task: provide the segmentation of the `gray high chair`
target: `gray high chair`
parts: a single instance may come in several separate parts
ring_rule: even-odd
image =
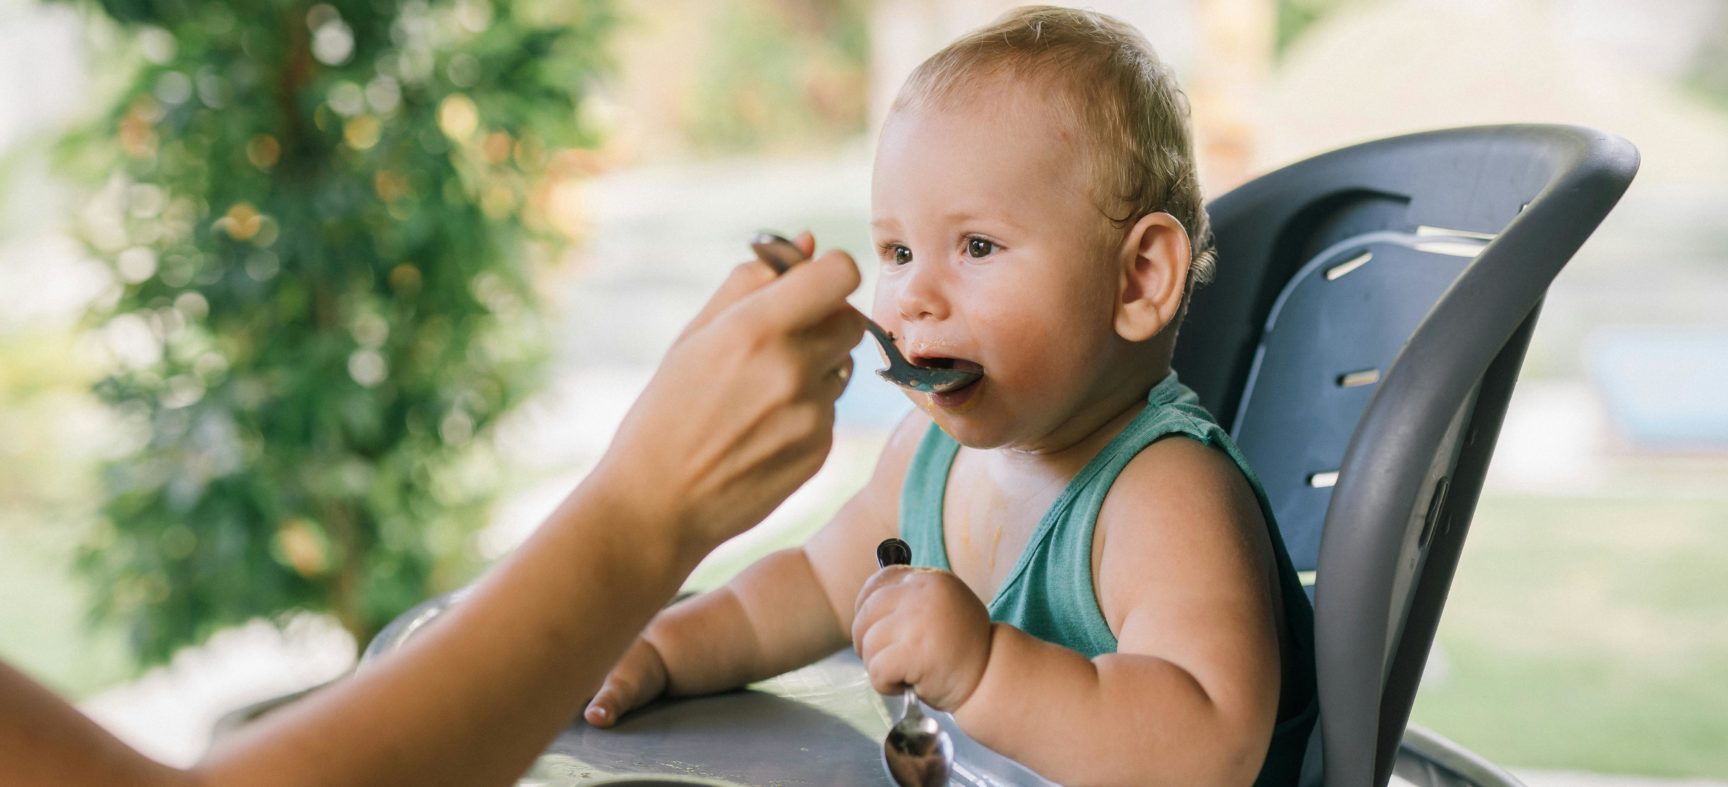
[[[1266,488],[1293,562],[1315,595],[1320,745],[1310,745],[1309,774],[1329,787],[1385,786],[1394,772],[1414,784],[1517,784],[1504,772],[1424,730],[1405,726],[1512,388],[1547,286],[1618,200],[1638,168],[1637,150],[1624,139],[1588,128],[1511,124],[1414,134],[1343,148],[1276,171],[1222,196],[1208,206],[1219,249],[1219,279],[1194,293],[1173,366],[1236,439]]]
[[[1385,786],[1393,773],[1416,785],[1517,785],[1510,774],[1406,722],[1477,495],[1541,300],[1549,283],[1619,198],[1637,169],[1637,151],[1618,137],[1579,127],[1501,126],[1433,132],[1377,141],[1328,153],[1269,174],[1222,196],[1209,206],[1220,254],[1219,281],[1194,293],[1174,367],[1236,438],[1266,486],[1295,566],[1315,578],[1320,725],[1305,781],[1339,787]],[[686,700],[635,714],[627,732],[596,732],[576,720],[528,776],[534,784],[663,784],[674,775],[684,784],[884,784],[879,744],[892,712],[870,690],[855,656],[844,650],[818,663],[737,693]],[[955,784],[1040,785],[1048,783],[970,741],[943,717],[958,745]],[[460,598],[460,592],[430,600],[397,618],[366,650],[368,663],[397,648]]]

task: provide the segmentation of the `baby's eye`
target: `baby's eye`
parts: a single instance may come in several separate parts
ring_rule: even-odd
[[[967,239],[967,253],[974,258],[982,258],[988,256],[998,249],[997,245],[993,242],[987,239],[974,236]]]
[[[905,246],[897,244],[888,244],[886,248],[888,255],[896,265],[902,265],[911,262],[913,258],[913,254],[909,248]]]

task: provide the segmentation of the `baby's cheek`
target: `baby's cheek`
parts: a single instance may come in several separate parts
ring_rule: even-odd
[[[1047,334],[1055,326],[1043,325],[1036,315],[1028,314],[993,321],[989,334],[991,342],[995,345],[991,354],[994,368],[986,368],[986,374],[994,374],[1018,376],[1029,370],[1035,371],[1045,367],[1051,359],[1047,357],[1047,349],[1052,337]]]
[[[893,331],[898,327],[898,313],[894,306],[897,295],[887,278],[879,274],[870,305],[866,312],[870,318],[886,330]]]

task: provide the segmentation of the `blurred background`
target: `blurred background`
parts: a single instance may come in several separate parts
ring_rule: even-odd
[[[866,257],[871,136],[902,77],[946,41],[1014,5],[1002,0],[268,0],[250,3],[0,0],[0,653],[154,756],[187,763],[255,704],[339,677],[376,629],[421,598],[459,586],[520,541],[591,465],[672,338],[761,228],[813,229],[820,243]],[[1328,148],[1411,130],[1515,121],[1585,123],[1631,138],[1645,159],[1633,189],[1552,288],[1512,405],[1413,719],[1544,785],[1728,781],[1728,584],[1716,567],[1728,553],[1728,91],[1728,4],[1713,0],[1119,0],[1081,4],[1136,23],[1178,72],[1191,98],[1208,194]],[[821,474],[758,529],[723,547],[691,579],[696,588],[719,583],[759,553],[803,539],[862,483],[904,400],[865,375],[841,399],[838,447]]]

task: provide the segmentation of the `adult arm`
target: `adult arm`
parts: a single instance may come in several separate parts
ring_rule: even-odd
[[[507,784],[523,771],[576,712],[626,645],[712,547],[755,523],[819,468],[832,442],[833,405],[845,382],[836,375],[862,331],[861,319],[843,300],[859,281],[856,266],[843,254],[829,253],[776,279],[759,263],[739,266],[676,344],[630,413],[601,463],[526,543],[477,585],[470,598],[406,648],[366,672],[269,715],[188,772],[163,767],[123,745],[54,695],[10,668],[0,671],[0,767],[10,784],[268,785],[273,784],[367,785],[385,783]],[[704,429],[685,428],[695,418]]]
[[[906,468],[930,420],[915,410],[894,430],[869,481],[805,544],[766,555],[723,586],[665,610],[647,627],[641,639],[613,670],[585,713],[590,724],[609,727],[625,714],[660,695],[685,696],[728,690],[811,663],[848,644],[854,603],[860,588],[876,569],[874,551],[880,540],[897,534],[900,491]]]

